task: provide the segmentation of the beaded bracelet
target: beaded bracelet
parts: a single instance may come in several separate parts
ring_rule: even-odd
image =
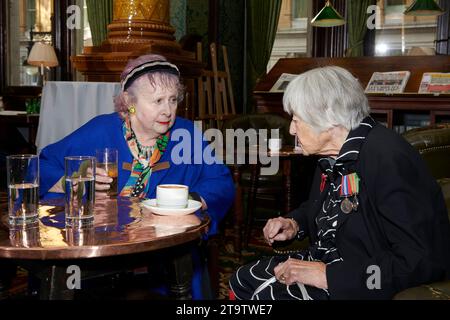
[[[298,231],[296,233],[295,238],[299,240],[303,240],[304,236],[304,231],[299,229],[301,228],[300,227],[298,223],[293,217],[289,217],[289,219],[291,219],[296,227],[298,228]]]

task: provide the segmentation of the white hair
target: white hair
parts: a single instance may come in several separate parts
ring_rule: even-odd
[[[308,124],[317,132],[321,132],[326,130],[335,126],[342,126],[349,131],[358,127],[363,119],[369,115],[370,111],[368,100],[360,83],[350,72],[340,67],[334,66],[328,66],[311,70],[304,73],[295,78],[288,86],[285,92],[283,99],[284,110],[291,115],[295,115]]]

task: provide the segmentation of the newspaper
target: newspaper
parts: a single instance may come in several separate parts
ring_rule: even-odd
[[[297,74],[293,74],[283,73],[276,82],[270,90],[270,92],[284,92],[287,87],[291,81],[295,79],[298,75]]]
[[[433,93],[433,94],[437,93],[442,94],[450,94],[450,73],[423,73],[422,80],[419,89],[419,93]]]
[[[365,90],[366,93],[403,93],[410,76],[410,71],[396,71],[394,72],[374,72]]]

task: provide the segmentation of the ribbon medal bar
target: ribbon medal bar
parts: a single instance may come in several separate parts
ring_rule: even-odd
[[[342,177],[341,187],[340,192],[340,197],[346,197],[342,201],[340,207],[342,211],[347,214],[351,213],[353,209],[355,211],[358,209],[359,203],[357,196],[359,193],[359,183],[360,179],[356,173],[353,173]],[[349,199],[353,196],[353,200]]]

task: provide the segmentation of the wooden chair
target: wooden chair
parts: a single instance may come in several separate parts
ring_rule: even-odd
[[[216,44],[212,43],[210,46],[210,50],[212,65],[212,70],[204,70],[198,80],[198,90],[199,112],[197,119],[203,122],[204,129],[213,128],[221,129],[225,120],[233,118],[236,114],[236,110],[228,59],[227,48],[222,45],[222,51],[224,62],[224,71],[220,71],[218,67],[218,56]],[[201,43],[197,43],[197,58],[200,62],[202,58],[202,52]]]

